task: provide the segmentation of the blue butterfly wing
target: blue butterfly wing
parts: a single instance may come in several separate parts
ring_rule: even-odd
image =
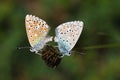
[[[79,37],[82,31],[83,26],[83,22],[79,21],[70,21],[72,22],[67,22],[60,25],[56,28],[55,33],[56,33],[55,40],[58,44],[58,47],[60,51],[63,55],[68,55],[69,57],[70,53],[70,52],[75,45],[78,40]]]

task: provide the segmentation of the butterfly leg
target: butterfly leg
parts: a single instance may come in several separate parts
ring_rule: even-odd
[[[53,41],[53,37],[51,35],[50,37],[46,37],[45,42],[46,43],[52,41]]]

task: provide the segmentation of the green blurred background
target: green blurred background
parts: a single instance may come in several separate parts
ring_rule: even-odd
[[[120,80],[120,0],[1,0],[0,3],[0,58],[0,80]],[[70,57],[66,56],[62,59],[62,61],[59,66],[55,69],[50,68],[46,66],[44,62],[40,57],[40,56],[30,52],[29,49],[18,49],[18,47],[30,46],[27,37],[25,29],[25,16],[28,14],[32,14],[37,16],[41,18],[46,21],[51,28],[49,35],[55,35],[55,33],[54,29],[60,24],[69,21],[78,20],[82,20],[84,23],[84,28],[80,38],[73,50],[77,52],[78,53],[73,53]],[[82,55],[78,54],[80,53],[85,53]]]

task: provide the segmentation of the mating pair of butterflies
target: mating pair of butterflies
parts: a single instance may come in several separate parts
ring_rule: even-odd
[[[46,46],[47,42],[54,41],[58,43],[58,48],[61,54],[62,54],[61,57],[65,55],[70,56],[72,48],[74,47],[78,40],[82,31],[83,27],[83,22],[81,21],[73,21],[64,23],[58,26],[55,30],[55,37],[50,36],[49,38],[48,35],[47,35],[50,29],[50,28],[47,23],[43,20],[35,16],[31,15],[26,15],[25,21],[26,29],[27,34],[29,42],[31,46],[31,47],[30,51],[32,52],[39,53],[44,47],[49,48],[50,46]],[[54,58],[57,58],[58,60],[60,59],[57,55],[57,57],[52,55],[52,57],[48,59],[52,59],[54,60]],[[54,47],[51,46],[51,47],[52,49],[50,49],[50,51],[53,51]],[[49,55],[53,54],[57,54],[54,52],[53,52]],[[46,61],[49,62],[49,60],[46,60],[47,58],[45,58],[45,62]],[[47,52],[45,53],[51,53],[49,52],[45,51]],[[46,52],[44,51],[43,51],[44,53]]]

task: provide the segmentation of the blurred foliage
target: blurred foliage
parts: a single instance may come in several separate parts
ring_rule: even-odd
[[[119,69],[120,63],[120,0],[1,0],[0,3],[0,43],[1,41],[0,50],[1,54],[0,59],[0,80],[120,80],[120,67]],[[47,67],[40,57],[40,56],[30,52],[28,49],[23,49],[19,50],[18,47],[29,46],[30,46],[26,35],[25,26],[25,16],[28,14],[32,14],[37,16],[41,18],[46,21],[51,28],[49,35],[55,35],[55,33],[54,29],[60,24],[69,21],[78,20],[82,20],[84,23],[84,28],[80,38],[73,50],[74,50],[80,53],[86,53],[83,55],[81,55],[75,52],[69,57],[65,56],[62,61],[60,65],[55,69],[50,69],[52,68]]]

